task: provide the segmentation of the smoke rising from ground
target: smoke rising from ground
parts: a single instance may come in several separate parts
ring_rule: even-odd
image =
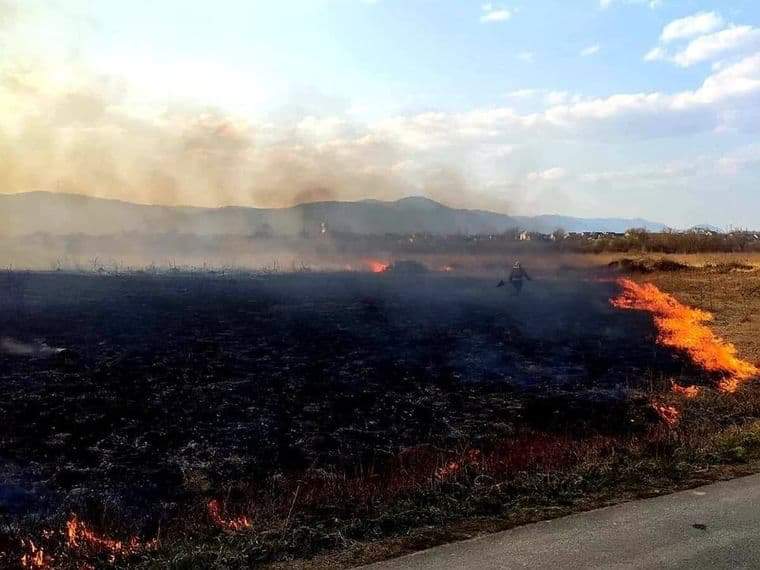
[[[8,337],[2,337],[0,340],[0,353],[18,356],[36,356],[43,357],[55,355],[63,351],[63,349],[50,347],[45,342],[34,344],[27,343]]]
[[[318,200],[394,199],[418,193],[460,206],[465,204],[464,196],[472,197],[471,183],[461,167],[431,148],[425,160],[410,161],[409,149],[390,133],[351,121],[347,115],[327,117],[307,105],[273,114],[272,121],[243,118],[220,109],[186,101],[165,101],[143,105],[133,87],[117,73],[100,73],[79,57],[77,41],[70,41],[55,56],[30,49],[15,50],[0,66],[0,132],[0,193],[39,191],[77,193],[150,204],[209,206],[242,205],[264,207],[281,207]],[[0,32],[3,43],[23,45],[24,33],[51,24],[44,19],[65,17],[54,11],[38,11],[4,0],[0,4]],[[506,209],[504,202],[491,200],[478,205]]]
[[[336,140],[324,145],[305,140],[296,127],[274,134],[213,109],[176,109],[149,120],[132,116],[123,109],[124,93],[109,79],[97,78],[76,89],[54,94],[37,84],[28,72],[4,70],[3,89],[12,98],[24,99],[33,110],[13,129],[4,129],[0,139],[0,184],[6,192],[42,190],[88,194],[154,204],[214,206],[240,204],[274,207],[318,199],[374,197],[399,197],[413,189],[392,169],[398,153],[388,142],[364,138]]]

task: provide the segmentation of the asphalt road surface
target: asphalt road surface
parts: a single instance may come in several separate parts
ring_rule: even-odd
[[[656,569],[664,568],[687,569],[760,569],[760,474],[652,499],[637,501],[517,528],[501,533],[436,548],[394,560],[366,567],[372,570],[421,570],[550,568],[554,570],[599,568],[612,569]]]

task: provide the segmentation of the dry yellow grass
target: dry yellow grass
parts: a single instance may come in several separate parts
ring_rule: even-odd
[[[760,363],[760,256],[742,256],[735,254],[702,254],[662,256],[700,269],[684,271],[660,272],[637,276],[638,280],[652,282],[661,289],[672,294],[684,303],[712,313],[715,318],[710,326],[719,336],[736,345],[741,357],[754,363]],[[726,268],[732,263],[754,266],[753,270]],[[710,266],[721,266],[725,268],[721,270],[710,269]]]
[[[622,258],[639,259],[669,259],[696,268],[726,264],[736,263],[760,268],[760,252],[749,252],[747,253],[708,253],[686,254],[646,254],[624,253],[578,254],[592,261],[593,265],[604,265]]]

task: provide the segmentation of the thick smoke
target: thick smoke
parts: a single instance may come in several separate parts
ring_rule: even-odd
[[[367,138],[334,139],[324,144],[306,140],[297,127],[272,133],[213,109],[179,108],[148,119],[136,117],[124,110],[125,95],[113,79],[96,78],[77,88],[54,94],[34,82],[29,72],[4,69],[2,85],[7,98],[24,100],[33,110],[13,129],[4,129],[0,139],[0,184],[5,192],[41,190],[80,193],[154,204],[213,206],[236,204],[276,207],[317,199],[392,198],[401,196],[414,189],[393,171],[399,152],[388,142]]]
[[[0,66],[0,147],[0,193],[39,191],[66,192],[163,205],[283,207],[314,200],[395,199],[417,193],[462,206],[470,188],[466,174],[448,155],[416,151],[412,161],[410,147],[392,133],[352,122],[347,115],[320,116],[317,110],[301,106],[300,111],[272,113],[272,120],[247,120],[215,108],[185,102],[165,101],[140,107],[132,87],[116,73],[98,73],[79,57],[76,43],[61,48],[64,57],[50,59],[32,51],[13,51]],[[4,44],[19,43],[22,31],[35,30],[35,19],[45,17],[6,0],[0,0],[0,32]]]

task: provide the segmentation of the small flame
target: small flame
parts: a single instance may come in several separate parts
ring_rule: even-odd
[[[640,284],[628,279],[621,279],[617,281],[624,291],[610,302],[619,309],[644,310],[653,314],[659,333],[658,341],[664,345],[686,351],[694,361],[708,371],[724,375],[718,386],[722,392],[734,392],[745,382],[760,374],[760,370],[754,365],[739,358],[735,347],[717,336],[704,324],[714,318],[711,314],[682,304],[673,297],[661,291],[651,283]]]
[[[51,569],[52,567],[53,560],[50,556],[46,555],[43,549],[36,546],[32,540],[21,540],[22,547],[28,550],[20,557],[20,564],[21,568],[38,569]]]
[[[126,542],[96,535],[84,522],[80,521],[76,515],[72,515],[66,526],[67,546],[72,549],[86,549],[97,552],[107,553],[112,563],[117,557],[131,555],[149,549],[155,548],[158,543],[156,539],[144,544],[136,537],[132,537]]]
[[[680,412],[674,406],[653,402],[652,407],[666,424],[670,426],[673,426],[677,424],[680,416]]]
[[[690,386],[681,386],[673,382],[672,387],[673,393],[680,395],[688,399],[692,399],[697,397],[701,394],[701,389],[697,386],[692,385]]]
[[[479,450],[470,449],[467,452],[460,461],[452,461],[441,467],[436,470],[435,475],[436,479],[443,480],[453,477],[463,469],[461,468],[471,465],[476,465],[480,462],[481,454]]]
[[[457,473],[461,470],[461,464],[457,462],[451,462],[437,469],[435,475],[438,480],[443,480],[449,478]]]
[[[249,518],[241,515],[235,518],[227,519],[222,516],[220,504],[218,500],[214,499],[207,504],[209,515],[213,523],[223,530],[234,532],[251,528],[252,524]]]
[[[390,264],[379,260],[370,260],[368,263],[371,272],[376,273],[380,273],[384,272],[389,268]]]

